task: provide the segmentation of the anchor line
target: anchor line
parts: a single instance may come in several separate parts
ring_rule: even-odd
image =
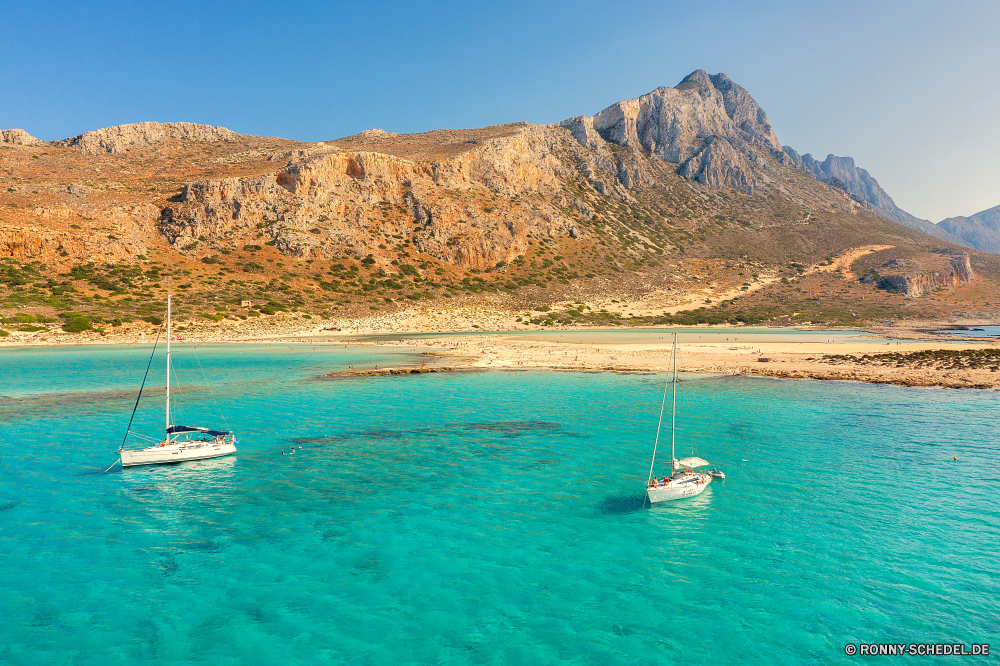
[[[151,365],[157,344],[163,327],[161,322],[160,328],[158,330],[157,337],[154,344],[140,388],[130,419],[122,444],[119,450],[120,451],[124,448],[140,399]]]

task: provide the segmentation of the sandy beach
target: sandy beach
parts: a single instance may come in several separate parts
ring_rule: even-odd
[[[986,350],[1000,352],[1000,343],[993,341],[943,340],[931,341],[887,339],[873,335],[862,336],[854,332],[806,332],[780,334],[760,329],[721,333],[706,328],[704,333],[680,333],[678,348],[678,369],[682,372],[706,372],[764,376],[792,379],[835,380],[953,388],[992,388],[1000,385],[1000,373],[987,367],[963,368],[920,367],[905,362],[906,356],[920,352],[963,351]],[[663,329],[661,340],[627,340],[630,332],[622,331],[605,342],[592,341],[572,331],[555,331],[543,336],[491,336],[487,338],[459,338],[450,340],[452,346],[436,354],[453,366],[517,369],[545,368],[569,370],[631,372],[668,372],[671,367],[671,329]],[[859,357],[900,353],[905,360],[890,359],[874,364]],[[857,362],[828,359],[833,355],[858,357]]]
[[[290,312],[247,320],[206,321],[196,319],[176,322],[173,340],[181,344],[254,342],[322,345],[331,343],[374,344],[407,347],[427,355],[427,365],[446,365],[451,368],[536,369],[630,372],[668,372],[672,332],[679,329],[679,371],[753,375],[792,379],[838,380],[954,388],[992,388],[1000,386],[1000,375],[990,354],[1000,354],[1000,338],[970,338],[930,332],[947,324],[926,322],[861,331],[714,327],[637,329],[621,328],[555,330],[516,322],[517,312],[486,308],[459,308],[437,311],[422,309],[355,320],[325,320]],[[66,333],[58,330],[15,332],[0,340],[2,347],[80,344],[147,344],[156,339],[157,329],[140,321],[108,332]],[[942,361],[934,355],[978,352],[989,358],[974,363]]]

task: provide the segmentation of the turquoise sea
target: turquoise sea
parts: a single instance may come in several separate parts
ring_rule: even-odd
[[[380,378],[313,379],[348,365],[400,364],[403,352],[380,347],[199,346],[178,348],[177,420],[237,431],[239,455],[224,459],[99,473],[114,461],[148,357],[148,348],[0,349],[0,664],[393,664],[811,664],[863,660],[843,653],[847,642],[992,642],[1000,653],[1000,393],[945,390],[690,375],[679,387],[678,410],[680,453],[696,452],[729,475],[696,498],[649,507],[642,500],[664,377],[640,374],[491,371]],[[133,429],[148,436],[161,434],[163,368],[157,357]]]

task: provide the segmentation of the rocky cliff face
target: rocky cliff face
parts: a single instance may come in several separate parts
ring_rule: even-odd
[[[22,129],[9,129],[7,130],[0,130],[0,144],[4,144],[30,146],[39,145],[43,142],[32,136]]]
[[[63,207],[38,207],[31,212],[37,217],[37,223],[30,225],[13,225],[0,222],[0,257],[8,257],[20,261],[56,260],[61,256],[70,257],[79,262],[115,262],[130,263],[148,251],[149,228],[144,225],[145,220],[156,214],[156,208],[150,205],[136,206],[120,205],[102,211],[102,221],[113,226],[114,233],[78,233],[64,228],[73,220],[79,219],[74,210]]]
[[[810,154],[800,155],[790,146],[784,146],[783,151],[794,165],[810,173],[820,181],[842,189],[861,200],[871,205],[876,213],[886,218],[935,237],[960,245],[970,246],[967,242],[936,225],[928,221],[917,218],[898,207],[892,199],[866,170],[856,166],[852,157],[841,157],[830,154],[821,163]]]
[[[597,148],[599,138],[616,145],[643,149],[655,158],[677,165],[679,174],[713,188],[729,187],[753,194],[766,180],[772,164],[765,157],[781,154],[781,147],[763,110],[746,91],[723,74],[711,75],[698,69],[682,81],[676,88],[662,87],[638,98],[619,102],[596,114],[592,119],[580,118],[564,122],[563,127],[572,122],[573,134],[584,147]]]
[[[677,85],[612,105],[598,113],[549,125],[513,124],[405,135],[376,130],[319,144],[235,134],[222,128],[184,123],[142,123],[89,132],[65,141],[33,145],[27,133],[6,132],[0,152],[0,314],[20,313],[26,305],[47,317],[72,310],[90,312],[95,322],[156,314],[166,293],[183,294],[188,313],[208,322],[288,310],[352,317],[398,309],[472,307],[518,308],[517,326],[621,323],[648,316],[647,322],[851,322],[890,312],[932,312],[951,302],[989,293],[1000,274],[1000,259],[972,251],[971,261],[956,259],[957,248],[873,214],[874,207],[838,178],[851,176],[851,163],[817,166],[832,187],[792,164],[793,157],[783,152],[764,111],[728,77],[698,71]],[[970,279],[984,287],[936,293],[933,299],[904,299],[889,289],[913,295],[962,285]],[[856,282],[858,274],[882,280],[883,290]],[[258,304],[259,311],[246,311],[244,300]],[[664,313],[689,310],[675,320]]]
[[[869,281],[875,281],[881,288],[902,293],[911,297],[918,297],[928,292],[939,289],[954,289],[972,281],[974,276],[969,254],[949,256],[936,270],[925,267],[911,267],[904,263],[894,261],[881,267],[889,273],[863,278]]]
[[[957,217],[949,218],[940,222],[939,226],[951,234],[961,239],[975,249],[993,254],[1000,254],[1000,205],[968,217]]]
[[[227,128],[184,122],[168,123],[142,122],[111,127],[88,132],[60,141],[61,145],[75,148],[87,154],[98,154],[102,153],[121,154],[132,148],[137,148],[149,145],[169,137],[179,139],[210,142],[221,141],[234,141],[237,135]]]
[[[528,234],[580,236],[580,225],[561,209],[574,203],[562,193],[565,170],[553,155],[553,138],[545,128],[527,126],[516,135],[484,142],[454,159],[430,163],[419,163],[390,155],[365,151],[342,151],[335,147],[289,154],[285,168],[253,178],[204,180],[187,185],[177,204],[164,208],[160,224],[161,233],[176,247],[184,250],[202,238],[210,239],[215,249],[233,249],[264,232],[283,253],[302,258],[331,258],[345,254],[362,257],[370,254],[381,257],[388,241],[405,239],[432,257],[468,268],[485,269],[508,263],[525,252]]]

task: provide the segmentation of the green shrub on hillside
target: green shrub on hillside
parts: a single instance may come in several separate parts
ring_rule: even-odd
[[[78,333],[94,329],[89,319],[82,315],[74,313],[75,316],[66,319],[65,323],[62,325],[62,329],[67,332],[74,333]]]

